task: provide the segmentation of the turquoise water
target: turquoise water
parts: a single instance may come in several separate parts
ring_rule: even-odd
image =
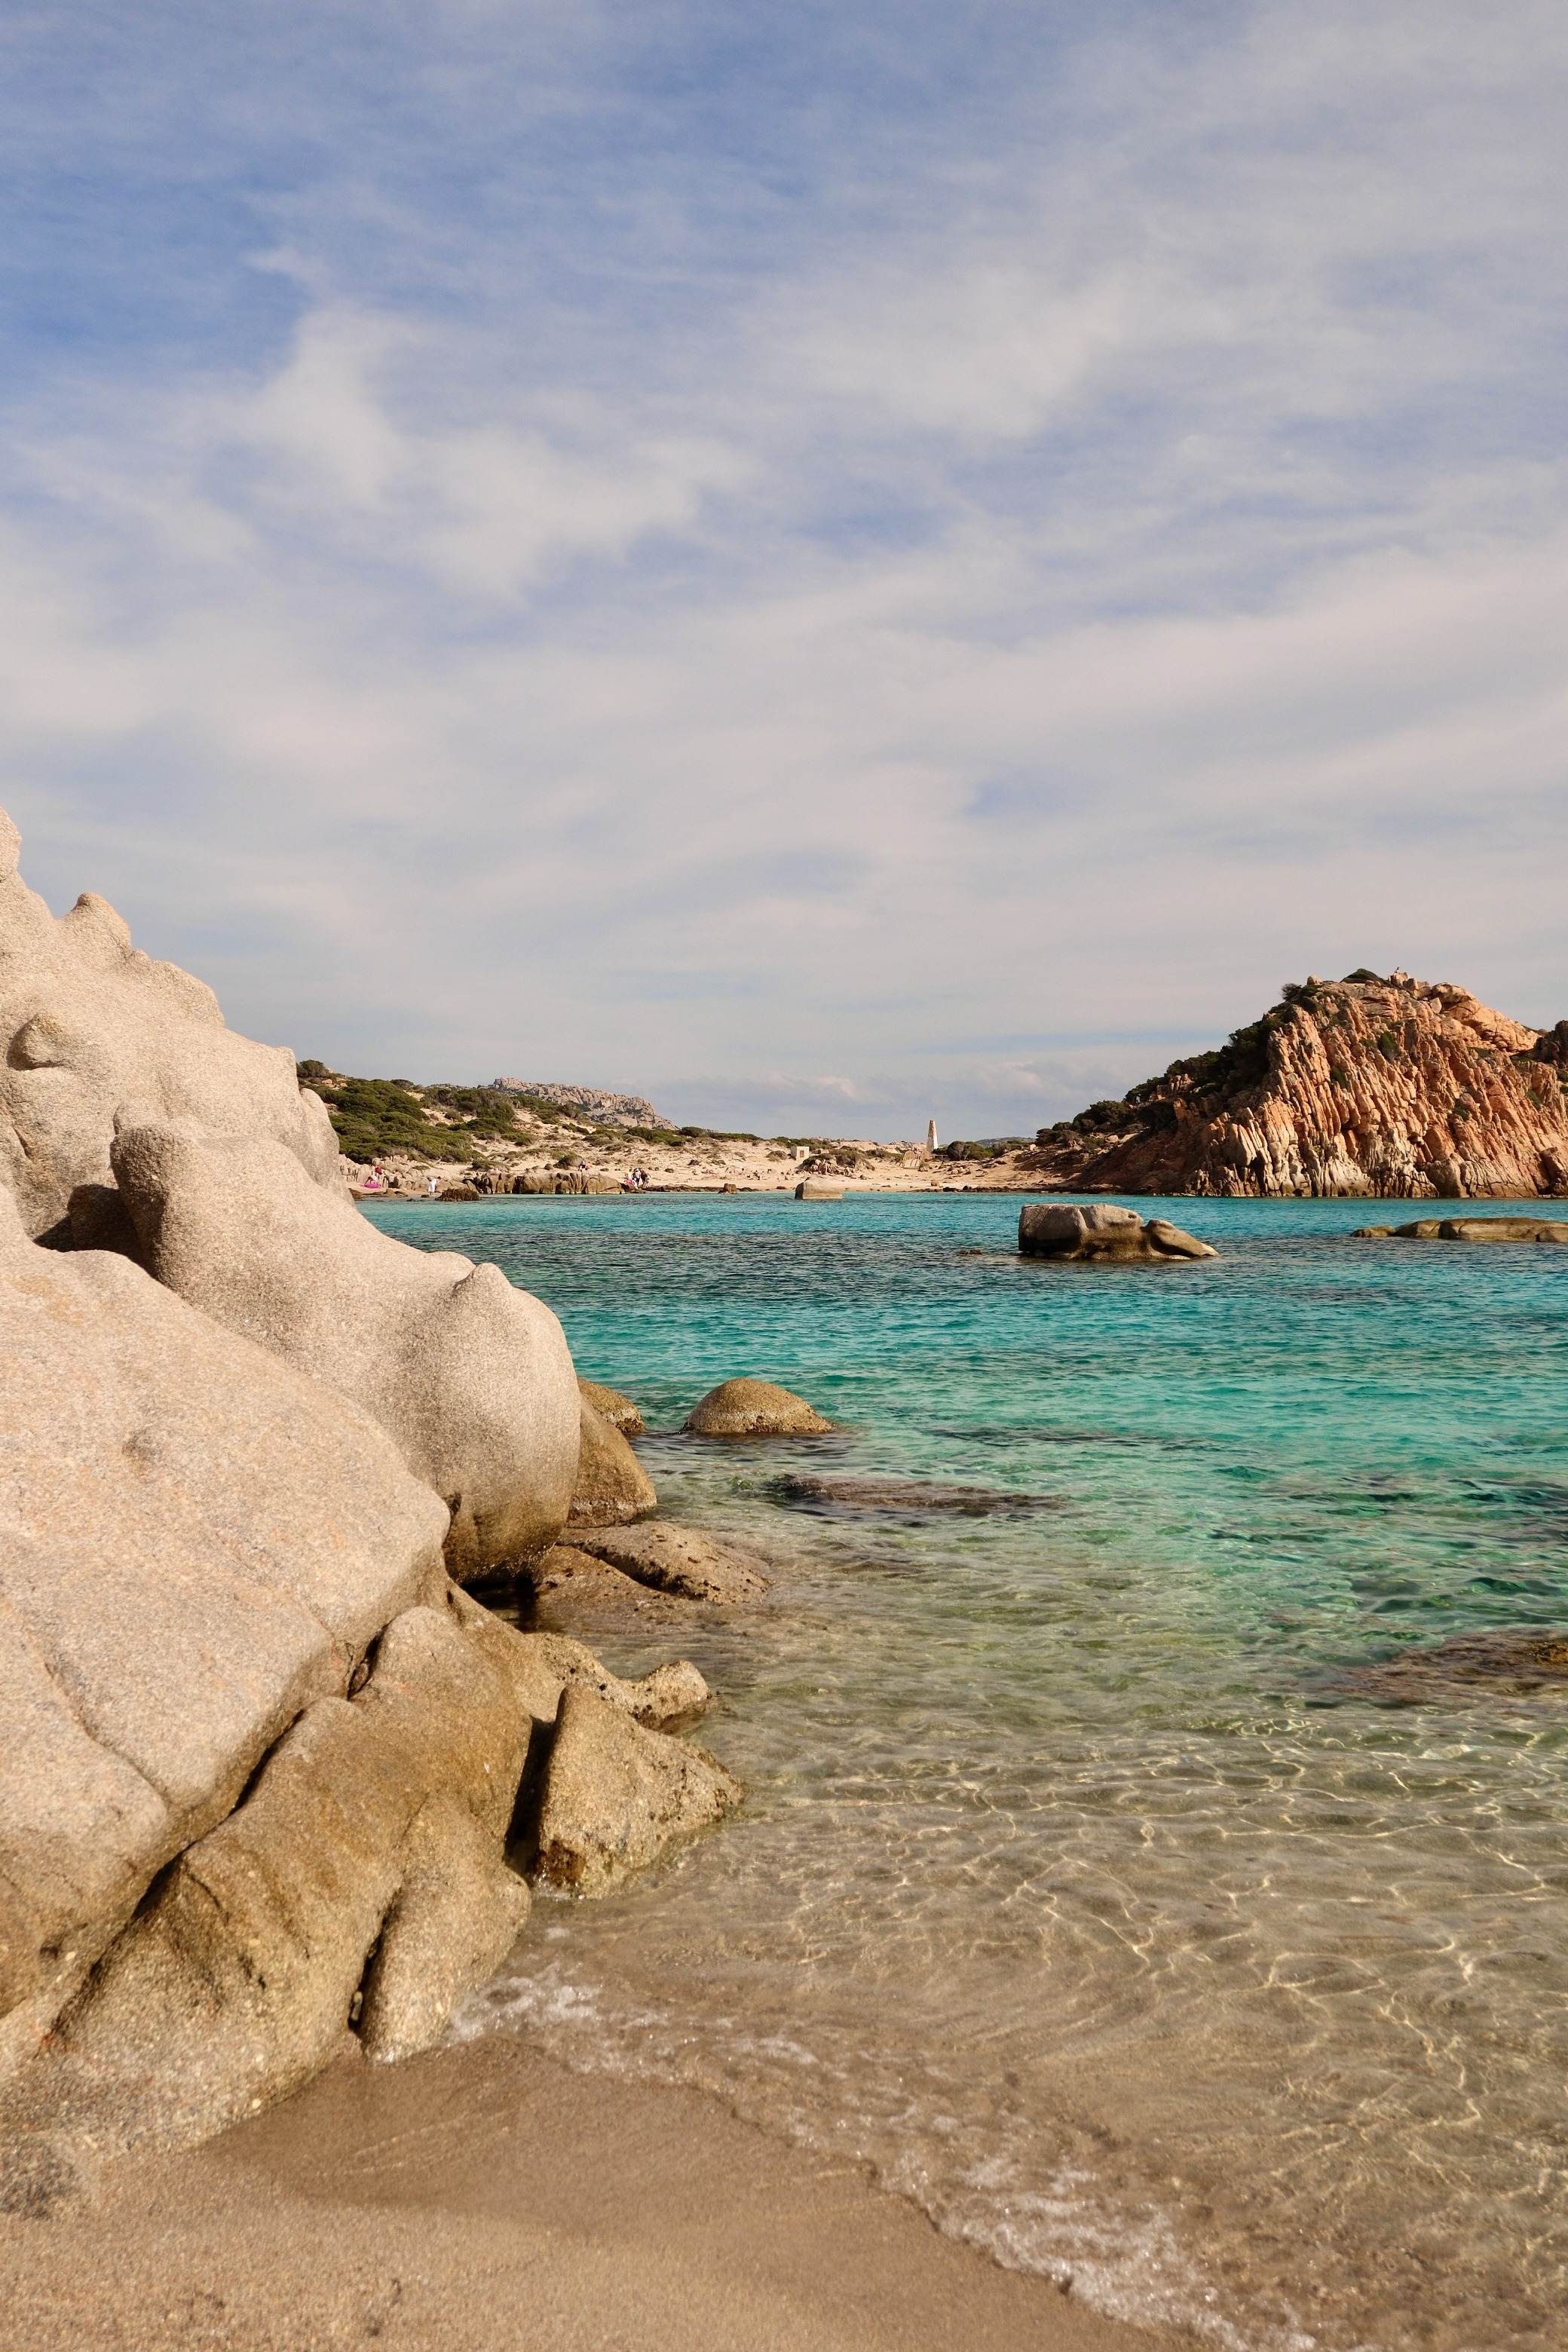
[[[1093,1268],[1017,1260],[1016,1198],[889,1195],[816,1206],[751,1196],[505,1202],[375,1210],[384,1230],[496,1262],[560,1313],[582,1371],[630,1391],[653,1432],[640,1448],[670,1515],[745,1534],[775,1563],[766,1603],[594,1640],[625,1671],[677,1651],[696,1658],[721,1696],[700,1735],[752,1790],[742,1819],[605,1904],[544,1903],[500,1980],[467,2011],[465,2031],[526,2027],[570,2060],[702,2084],[769,2126],[868,2166],[950,2228],[1114,2313],[1184,2321],[1222,2345],[1561,2349],[1568,2307],[1568,1687],[1436,1682],[1415,1706],[1384,1704],[1353,1670],[1472,1633],[1568,1628],[1568,1252],[1353,1241],[1371,1203],[1179,1201],[1164,1210],[1223,1253],[1206,1265]],[[983,1517],[808,1514],[775,1491],[788,1468],[935,1477],[1050,1499]],[[828,1440],[725,1447],[679,1436],[684,1411],[713,1381],[742,1371],[784,1380],[846,1425]]]

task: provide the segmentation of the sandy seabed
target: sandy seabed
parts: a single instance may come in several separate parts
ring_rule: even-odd
[[[165,2352],[170,2346],[291,2352],[369,2344],[414,2352],[1162,2352],[1191,2338],[1125,2326],[1077,2306],[1047,2282],[1003,2271],[977,2252],[942,2236],[910,2206],[849,2169],[771,2140],[701,2094],[572,2074],[520,2042],[496,2039],[392,2067],[341,2063],[293,2100],[195,2152],[128,2159],[107,2169],[96,2198],[42,2218],[0,2220],[0,2342],[21,2352]]]

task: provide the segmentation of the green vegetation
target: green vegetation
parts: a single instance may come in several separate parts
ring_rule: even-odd
[[[300,1083],[321,1095],[343,1153],[355,1162],[367,1163],[395,1153],[437,1161],[462,1159],[475,1142],[487,1139],[521,1140],[513,1111],[518,1098],[492,1088],[439,1085],[421,1088],[409,1080],[363,1078],[333,1072],[315,1058],[298,1064]],[[553,1122],[558,1115],[541,1105],[539,1114]],[[431,1117],[432,1109],[446,1113],[446,1118]]]
[[[762,1139],[739,1131],[595,1125],[556,1104],[490,1087],[365,1078],[336,1073],[317,1058],[298,1063],[300,1083],[322,1096],[344,1155],[363,1164],[396,1153],[431,1160],[464,1160],[474,1145],[488,1140],[522,1145],[533,1139],[518,1124],[519,1112],[545,1127],[586,1129],[580,1139],[601,1150],[627,1150],[639,1143],[676,1149],[699,1141],[756,1143]],[[554,1163],[569,1165],[570,1154]]]

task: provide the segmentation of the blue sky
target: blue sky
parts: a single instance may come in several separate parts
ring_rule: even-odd
[[[23,826],[27,876],[58,907],[89,886],[119,904],[145,946],[199,970],[247,1032],[383,1075],[575,1078],[647,1091],[673,1116],[795,1132],[1026,1132],[1250,1018],[1289,977],[1400,963],[1542,1022],[1568,1012],[1561,913],[1568,706],[1563,412],[1568,18],[1559,5],[157,5],[10,7],[0,20],[0,797]]]

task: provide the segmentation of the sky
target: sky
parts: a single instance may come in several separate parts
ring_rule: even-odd
[[[0,20],[0,798],[24,831],[24,872],[58,910],[89,887],[117,904],[142,945],[209,980],[235,1027],[362,1074],[474,1081],[504,1075],[631,1089],[679,1120],[778,1132],[886,1136],[1027,1134],[1254,1019],[1289,979],[1402,966],[1543,1024],[1568,1013],[1563,912],[1568,774],[1568,468],[1564,460],[1568,16],[1559,2],[1083,0],[247,0],[8,3]]]

